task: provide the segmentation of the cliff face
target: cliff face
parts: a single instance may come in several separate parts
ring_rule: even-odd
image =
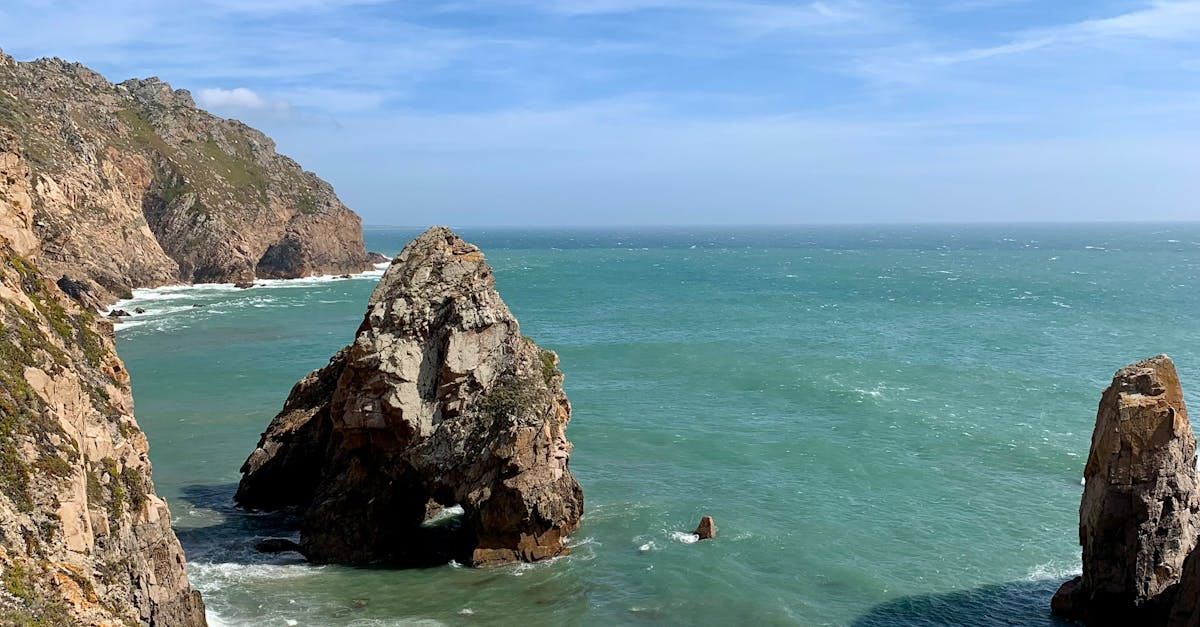
[[[571,414],[555,356],[521,335],[517,322],[496,292],[492,272],[479,249],[437,226],[411,242],[393,262],[372,295],[354,342],[295,386],[282,412],[274,419],[244,466],[237,499],[245,507],[264,509],[300,504],[304,512],[300,544],[308,558],[318,562],[418,564],[454,558],[476,566],[565,555],[564,537],[577,527],[582,511],[582,493],[567,464],[571,447],[564,434]],[[454,504],[465,510],[458,530],[432,530],[424,523],[431,513]]]
[[[1130,623],[1161,624],[1169,613],[1189,553],[1195,548],[1200,517],[1200,500],[1196,478],[1196,443],[1189,423],[1179,379],[1172,361],[1164,354],[1120,369],[1102,396],[1085,473],[1085,487],[1080,508],[1080,542],[1082,546],[1083,576],[1065,584],[1054,597],[1054,611],[1060,615],[1097,624]]]
[[[275,151],[274,143],[261,133],[237,121],[218,118],[196,108],[191,96],[156,79],[129,80],[115,86],[85,67],[56,59],[16,62],[0,52],[0,133],[7,131],[7,151],[18,156],[30,172],[29,195],[33,211],[32,230],[41,243],[41,266],[56,279],[64,275],[88,287],[88,302],[106,303],[136,287],[179,282],[224,282],[361,271],[368,268],[359,218],[339,201],[328,184]]]
[[[65,625],[205,625],[201,595],[190,588],[185,572],[183,552],[172,530],[166,504],[154,494],[146,440],[133,417],[128,375],[113,349],[111,326],[64,296],[51,279],[39,270],[37,260],[40,245],[31,228],[35,220],[28,173],[19,155],[0,149],[0,586],[0,622],[10,624]]]

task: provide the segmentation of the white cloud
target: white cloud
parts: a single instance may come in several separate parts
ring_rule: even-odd
[[[198,90],[196,97],[199,104],[204,108],[219,109],[230,109],[260,111],[271,111],[279,113],[285,113],[290,110],[290,105],[286,101],[269,99],[245,87],[238,87],[233,89],[213,88],[206,88]]]
[[[1008,55],[1025,53],[1053,46],[1066,45],[1095,44],[1124,39],[1187,40],[1200,37],[1200,0],[1155,0],[1144,8],[1112,17],[1087,20],[1055,28],[1031,30],[1010,42],[995,46],[969,49],[953,53],[928,57],[927,62],[941,65],[973,61]]]

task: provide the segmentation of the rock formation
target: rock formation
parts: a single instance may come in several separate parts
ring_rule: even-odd
[[[245,464],[236,500],[243,506],[262,510],[297,504],[303,511],[300,547],[315,562],[416,564],[452,558],[477,566],[548,558],[568,553],[564,538],[577,527],[582,511],[582,491],[567,467],[571,446],[564,436],[571,408],[563,391],[557,356],[522,336],[517,322],[496,292],[493,275],[481,252],[445,228],[434,227],[412,241],[392,263],[374,291],[354,342],[334,355],[328,365],[301,379]],[[456,505],[464,510],[460,521],[451,525],[424,524],[439,509]]]
[[[196,108],[191,96],[156,79],[131,80],[115,85],[83,66],[54,59],[18,62],[0,52],[0,152],[7,154],[0,166],[0,186],[13,185],[13,172],[27,171],[29,176],[17,176],[22,202],[32,207],[28,231],[40,242],[42,267],[50,276],[66,278],[72,294],[95,306],[108,303],[137,287],[183,282],[229,282],[361,271],[369,268],[359,218],[338,200],[330,185],[275,151],[274,143],[263,134],[235,120],[220,119]]]
[[[1170,592],[1170,610],[1167,616],[1167,627],[1200,627],[1200,548],[1194,548],[1184,562],[1183,571],[1179,584]]]
[[[717,529],[714,520],[711,516],[703,516],[700,521],[694,533],[700,540],[712,539],[716,537]]]
[[[1196,480],[1196,444],[1189,423],[1178,376],[1171,360],[1164,354],[1120,369],[1102,395],[1085,472],[1085,487],[1080,508],[1080,541],[1083,548],[1083,575],[1063,585],[1052,601],[1052,609],[1061,616],[1094,623],[1160,624],[1164,619],[1184,568],[1184,560],[1196,545],[1200,508]]]
[[[0,149],[0,589],[0,623],[24,625],[127,625],[197,626],[206,624],[200,595],[189,586],[182,549],[172,530],[166,504],[154,492],[145,437],[134,420],[128,375],[113,349],[111,325],[65,296],[52,278],[38,269],[39,240],[33,232],[34,216],[29,173],[19,155]]]

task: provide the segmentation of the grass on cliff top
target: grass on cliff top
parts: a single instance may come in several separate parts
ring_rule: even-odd
[[[163,181],[158,192],[161,199],[168,206],[186,192],[194,192],[203,197],[232,192],[234,202],[250,204],[266,203],[267,199],[268,177],[261,167],[252,159],[249,146],[240,146],[231,154],[222,149],[212,137],[198,142],[184,141],[182,146],[174,147],[162,139],[142,112],[132,107],[120,111],[116,114],[130,130],[129,140],[133,148],[155,152],[167,159],[176,171],[158,172],[157,177]],[[197,211],[208,214],[204,204],[196,203]]]
[[[214,140],[210,139],[202,143],[198,144],[201,156],[208,160],[208,164],[200,163],[198,167],[202,169],[207,168],[217,175],[223,178],[231,185],[245,193],[256,193],[265,203],[266,199],[267,179],[261,168],[249,158],[241,155],[226,153]]]

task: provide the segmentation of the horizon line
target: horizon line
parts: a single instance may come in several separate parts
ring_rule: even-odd
[[[906,226],[1074,226],[1097,225],[1200,225],[1200,219],[1172,220],[1083,220],[951,221],[916,221],[912,222],[864,221],[769,223],[658,223],[636,224],[514,224],[450,224],[442,222],[431,222],[423,224],[363,224],[363,229],[422,229],[437,225],[453,228],[480,229],[486,228],[507,229],[622,229],[702,228],[706,229],[721,228],[837,227]]]

